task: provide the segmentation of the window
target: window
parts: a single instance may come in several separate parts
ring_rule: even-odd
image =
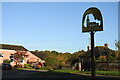
[[[4,53],[0,53],[3,57],[4,55]]]
[[[12,63],[14,60],[14,55],[12,54],[10,54],[10,59]]]
[[[23,63],[23,60],[19,61],[22,63]]]

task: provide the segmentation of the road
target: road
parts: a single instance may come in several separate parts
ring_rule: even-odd
[[[42,80],[40,79],[49,80],[85,80],[88,79],[86,80],[90,79],[89,80],[92,78],[88,75],[84,75],[78,74],[80,75],[75,74],[63,73],[55,73],[53,74],[52,70],[51,72],[47,70],[23,70],[13,69],[11,70],[3,70],[2,73],[2,80],[6,80],[10,79],[14,80],[15,78],[17,80],[19,77],[19,79],[28,80]],[[95,80],[101,80],[99,79],[106,80],[119,80],[120,78],[105,77],[101,76],[97,76]],[[39,75],[33,75],[37,73],[37,74],[41,74]]]
[[[3,70],[2,73],[2,78],[26,78],[31,77],[32,79],[32,76],[31,75],[35,73],[42,72],[47,72],[49,70],[21,70],[17,69],[13,69],[11,70]]]

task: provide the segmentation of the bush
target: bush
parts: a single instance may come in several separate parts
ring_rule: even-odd
[[[2,62],[4,63],[8,63],[9,65],[11,61],[7,59]]]
[[[24,68],[31,68],[31,64],[24,64]]]

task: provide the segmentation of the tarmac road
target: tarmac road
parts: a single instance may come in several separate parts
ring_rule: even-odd
[[[49,71],[47,70],[33,70],[35,69],[31,70],[26,69],[28,70],[23,70],[13,69],[11,70],[3,70],[2,73],[2,80],[9,80],[7,79],[15,80],[13,79],[18,80],[19,77],[19,79],[28,80],[91,80],[91,77],[87,75],[79,75],[81,74],[77,75],[72,74],[65,73],[65,75],[67,74],[67,76],[66,76],[65,77],[63,73],[59,73],[63,75],[62,76],[56,75],[49,75],[45,76],[47,75],[43,76],[33,76],[32,74],[36,73],[40,73],[45,72],[46,73]],[[95,80],[119,80],[120,78],[105,77],[103,76],[97,76]]]
[[[17,69],[14,69],[10,70],[3,70],[2,73],[2,79],[5,78],[25,78],[32,77],[33,72],[34,73],[41,72],[47,72],[47,70],[21,70]]]

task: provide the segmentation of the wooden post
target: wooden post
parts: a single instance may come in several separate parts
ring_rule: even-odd
[[[92,66],[91,64],[92,69],[91,74],[91,79],[94,80],[95,80],[95,61],[94,48],[94,32],[93,31],[89,34],[91,34],[91,62]]]

